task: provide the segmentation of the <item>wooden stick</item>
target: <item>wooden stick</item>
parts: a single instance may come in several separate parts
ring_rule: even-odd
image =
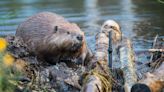
[[[142,49],[135,51],[138,52],[153,52],[151,53],[158,52],[164,52],[164,49]]]
[[[154,37],[153,45],[152,49],[156,48],[155,47],[158,36],[157,34],[155,38]],[[153,54],[152,53],[149,61],[151,62],[153,58]]]
[[[112,32],[109,32],[109,38],[108,36],[109,40],[108,51],[108,64],[110,69],[112,69],[112,50],[113,52],[112,47]]]

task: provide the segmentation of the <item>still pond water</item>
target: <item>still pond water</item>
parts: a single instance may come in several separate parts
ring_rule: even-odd
[[[89,47],[93,49],[94,51],[95,37],[96,33],[100,30],[100,27],[103,22],[108,19],[113,19],[117,21],[121,26],[122,32],[133,41],[133,43],[135,50],[151,48],[151,44],[153,39],[156,34],[158,34],[163,37],[164,35],[164,4],[159,3],[157,0],[0,0],[0,36],[5,36],[10,34],[14,36],[17,26],[29,16],[42,11],[49,11],[57,13],[63,16],[70,21],[73,22],[77,23],[84,32],[85,32],[87,40]]]

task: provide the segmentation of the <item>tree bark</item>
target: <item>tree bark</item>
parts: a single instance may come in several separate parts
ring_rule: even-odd
[[[131,43],[129,39],[124,39],[124,42],[123,40],[120,48],[119,50],[120,54],[120,56],[121,68],[123,72],[123,75],[125,83],[124,86],[125,92],[130,92],[132,85],[136,83],[137,79],[137,77],[135,71],[134,55],[134,54]]]
[[[109,32],[113,33],[112,34],[110,38],[112,38],[109,40],[113,40],[113,42],[119,42],[117,41],[121,40],[121,34],[119,27],[117,23],[113,21],[108,21],[107,23],[106,21],[102,27],[101,31],[96,35],[96,51],[93,58],[91,62],[92,66],[90,67],[92,67],[84,77],[83,86],[81,91],[84,92],[111,92],[112,90],[112,86],[111,79],[112,81],[112,76],[110,72],[110,70],[108,66],[108,54],[109,38],[108,37],[110,33]]]

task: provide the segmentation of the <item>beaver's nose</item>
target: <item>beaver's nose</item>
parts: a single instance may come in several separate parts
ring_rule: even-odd
[[[80,42],[81,41],[83,40],[83,37],[80,35],[78,35],[77,38]]]

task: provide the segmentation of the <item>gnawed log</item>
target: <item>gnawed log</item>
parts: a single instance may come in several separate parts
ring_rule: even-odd
[[[133,90],[130,92],[142,92],[140,91],[145,92],[164,92],[164,61],[163,61],[159,68],[154,71],[153,73],[148,73],[150,72],[146,73],[145,78],[143,78],[143,79],[138,82],[140,83],[135,84],[131,90]],[[147,91],[143,89],[143,88],[147,89]]]
[[[110,72],[110,70],[108,66],[108,50],[109,40],[108,35],[109,37],[109,32],[113,33],[112,34],[111,36],[112,40],[112,44],[115,44],[121,40],[121,34],[119,25],[114,21],[112,20],[107,20],[103,25],[100,32],[96,35],[96,51],[93,58],[91,62],[92,64],[92,69],[88,70],[88,71],[85,75],[84,73],[84,77],[82,89],[81,91],[84,92],[111,92],[112,88],[112,76]]]
[[[134,83],[135,84],[137,81],[137,77],[135,71],[134,54],[131,43],[129,39],[124,39],[122,42],[120,49],[119,48],[120,56],[121,68],[123,71],[123,75],[125,83],[124,86],[125,92],[130,92],[130,90]]]
[[[103,62],[105,61],[99,61],[101,62],[97,62],[95,67],[85,74],[82,76],[84,76],[83,85],[82,92],[111,92],[112,85],[111,80],[112,80],[111,77],[109,69],[107,65],[109,65]]]

